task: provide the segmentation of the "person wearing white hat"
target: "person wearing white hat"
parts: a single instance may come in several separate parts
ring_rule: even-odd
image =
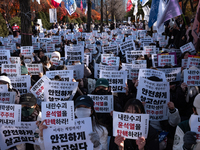
[[[3,85],[1,84],[6,85],[7,85],[8,89],[8,92],[15,92],[16,93],[15,96],[15,104],[19,104],[20,95],[19,91],[13,88],[12,87],[11,82],[9,78],[9,77],[6,76],[6,74],[1,74],[0,77],[0,85]]]
[[[174,138],[173,150],[200,150],[200,143],[198,140],[197,142],[196,133],[192,131],[191,132],[191,128],[190,119],[182,122],[177,126]],[[200,115],[200,94],[198,94],[195,98],[193,104],[193,114],[196,115]]]

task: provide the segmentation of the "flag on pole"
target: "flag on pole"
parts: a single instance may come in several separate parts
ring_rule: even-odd
[[[51,4],[56,8],[59,6],[62,1],[63,0],[51,0]]]
[[[83,5],[82,0],[81,1],[81,10],[83,14]]]
[[[150,0],[142,0],[142,6],[143,6]]]
[[[138,5],[136,1],[133,14],[135,17],[138,11]]]
[[[86,5],[85,14],[86,16],[88,9],[88,5]]]
[[[159,5],[160,0],[152,0],[151,6],[149,20],[148,25],[149,29],[157,20],[158,11]]]
[[[128,0],[127,3],[127,10],[125,11],[129,12],[132,8],[133,6],[131,0]]]
[[[182,14],[182,11],[179,4],[177,0],[161,1],[163,0],[161,0],[159,6],[159,10],[157,20],[157,29],[158,33],[160,33],[164,32],[164,22],[170,19],[178,16]]]
[[[76,11],[77,6],[75,0],[63,0],[64,2],[65,9],[66,9],[70,16]]]

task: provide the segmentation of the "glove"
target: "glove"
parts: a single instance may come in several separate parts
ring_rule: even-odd
[[[191,131],[187,131],[184,136],[183,138],[184,144],[183,146],[184,150],[191,150],[196,143],[196,133]]]
[[[91,136],[90,139],[93,144],[94,144],[94,148],[98,147],[101,143],[100,142],[100,138],[98,134],[94,132],[90,133],[89,136]]]

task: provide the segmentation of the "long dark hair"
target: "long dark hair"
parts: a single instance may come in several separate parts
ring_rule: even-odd
[[[124,107],[124,111],[126,111],[127,110],[129,106],[134,106],[135,110],[136,113],[140,113],[145,114],[145,110],[143,105],[141,101],[137,99],[133,98],[131,99],[129,99],[126,103]]]

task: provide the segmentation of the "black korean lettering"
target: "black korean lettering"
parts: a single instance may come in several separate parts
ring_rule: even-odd
[[[59,143],[58,138],[59,140],[59,136],[57,134],[55,135],[51,135],[50,140],[51,138],[51,143]]]
[[[17,143],[21,142],[21,141],[20,137],[13,137],[14,142],[12,143]]]
[[[9,146],[13,145],[13,141],[12,140],[14,139],[10,138],[8,139],[6,139],[5,142],[7,146]]]
[[[10,130],[3,130],[4,137],[11,136]]]

